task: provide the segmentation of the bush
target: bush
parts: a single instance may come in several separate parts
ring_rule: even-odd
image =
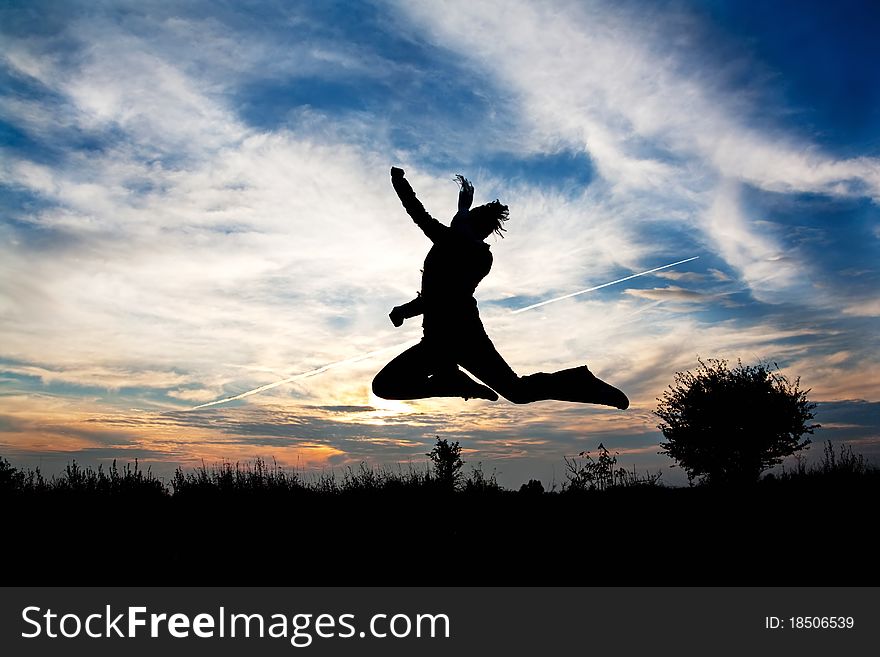
[[[526,483],[522,484],[519,490],[520,494],[531,495],[542,495],[545,491],[543,484],[540,480],[531,479]]]
[[[698,359],[699,367],[693,372],[676,373],[674,382],[659,400],[659,406],[655,413],[662,421],[658,426],[667,442],[661,443],[662,451],[677,461],[686,471],[691,483],[695,479],[711,484],[740,484],[756,482],[765,469],[779,464],[784,458],[806,447],[811,440],[801,438],[821,425],[809,423],[816,405],[806,400],[807,391],[799,390],[800,378],[793,383],[767,365],[745,366],[739,361],[736,368],[730,369],[724,360],[711,359],[705,362]]]
[[[478,494],[490,494],[497,493],[504,490],[497,481],[496,475],[494,471],[488,477],[483,471],[481,462],[476,465],[471,467],[471,473],[463,482],[462,489],[465,493]]]
[[[435,478],[441,485],[450,489],[455,489],[461,478],[461,469],[464,463],[460,457],[461,447],[457,441],[451,444],[447,440],[436,437],[437,442],[432,451],[426,454],[431,459]]]

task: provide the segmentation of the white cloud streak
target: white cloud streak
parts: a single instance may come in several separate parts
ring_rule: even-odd
[[[511,314],[517,314],[563,300],[601,289],[666,269],[698,259],[699,255],[686,259],[671,263],[601,284],[594,286],[558,297],[533,304],[519,309],[513,310]]]

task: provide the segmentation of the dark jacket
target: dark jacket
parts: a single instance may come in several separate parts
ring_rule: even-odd
[[[474,294],[476,287],[489,272],[493,261],[489,246],[471,232],[467,219],[467,210],[460,211],[453,219],[451,226],[444,225],[430,215],[416,196],[411,186],[403,176],[392,177],[392,183],[404,207],[413,220],[433,243],[424,261],[420,296],[406,305],[408,318],[423,312],[423,325],[426,335],[430,332],[451,329],[482,328]]]

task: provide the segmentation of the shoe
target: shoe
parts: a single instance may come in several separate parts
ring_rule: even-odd
[[[611,406],[623,410],[629,407],[629,401],[626,395],[620,390],[596,377],[585,365],[548,375],[553,378],[555,391],[552,398],[557,400],[599,404]]]
[[[629,400],[623,392],[615,387],[593,376],[594,381],[592,386],[597,403],[615,407],[621,410],[626,410],[629,406]]]

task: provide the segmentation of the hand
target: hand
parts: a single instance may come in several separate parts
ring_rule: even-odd
[[[402,168],[396,167],[391,167],[391,175],[392,179],[397,178],[402,178],[405,174],[404,170]]]
[[[395,327],[399,327],[403,324],[405,317],[402,310],[400,306],[395,306],[389,315],[392,323]]]
[[[463,210],[469,210],[473,202],[474,188],[470,181],[461,174],[456,174],[455,179],[461,187],[458,206],[460,211]]]

